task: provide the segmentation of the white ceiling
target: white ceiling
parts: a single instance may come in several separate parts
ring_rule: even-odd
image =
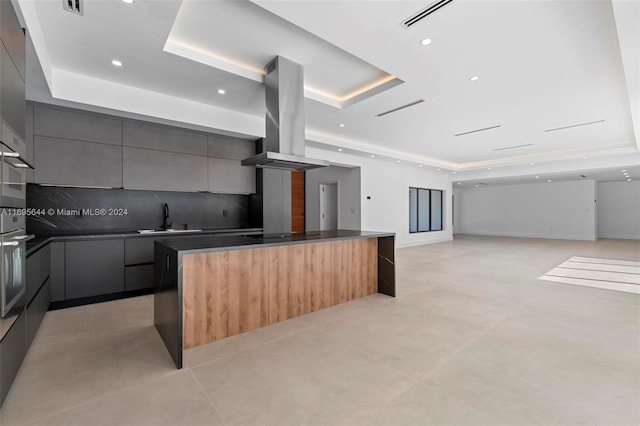
[[[279,54],[301,62],[307,73],[306,83],[331,94],[340,95],[389,73],[405,82],[355,104],[339,108],[308,98],[306,102],[307,139],[326,149],[345,149],[439,167],[477,172],[489,166],[510,168],[517,175],[527,163],[602,157],[622,165],[640,164],[630,105],[638,101],[637,77],[624,72],[639,64],[634,40],[640,26],[640,9],[635,2],[624,2],[625,31],[615,25],[621,8],[607,0],[473,1],[455,0],[410,29],[404,29],[399,22],[428,5],[429,1],[221,1],[137,0],[131,6],[117,0],[85,0],[84,17],[64,12],[60,1],[18,0],[53,98],[161,118],[252,136],[263,136],[264,95],[261,83],[241,70],[238,63],[258,68],[269,58]],[[198,48],[201,57],[188,59],[164,50],[173,37]],[[374,115],[419,99],[425,102],[382,118]],[[544,130],[602,120],[595,124],[551,132]],[[496,129],[460,136],[454,134],[499,125]],[[125,67],[117,69],[108,64],[113,57],[123,60]],[[423,47],[418,41],[427,37],[433,42]],[[493,151],[500,148],[529,144],[521,148]],[[227,90],[223,97],[215,92],[220,88]],[[467,80],[474,75],[481,77],[475,82]]]

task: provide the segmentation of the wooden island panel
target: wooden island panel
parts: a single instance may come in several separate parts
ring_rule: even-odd
[[[314,243],[285,245],[281,246],[183,255],[183,348],[187,349],[220,339],[309,313],[377,292],[378,262],[378,238],[366,238]]]

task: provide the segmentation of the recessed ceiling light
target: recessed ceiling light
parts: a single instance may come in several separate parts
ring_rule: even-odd
[[[456,183],[459,185],[462,183],[458,182]]]
[[[588,159],[588,157],[584,156],[586,157],[583,157],[584,160]]]
[[[456,174],[456,171],[453,171],[452,174]]]
[[[134,0],[120,0],[123,2],[127,4],[133,4],[134,2]]]
[[[430,44],[432,41],[431,39],[427,38],[423,39],[420,42],[421,45],[425,45],[425,46]]]
[[[370,155],[371,158],[375,158],[375,155]]]
[[[399,160],[395,161],[398,163],[401,163],[401,161]]]
[[[492,170],[492,168],[490,167],[486,170]]]
[[[548,182],[552,182],[551,178],[550,180],[549,178]]]
[[[530,163],[531,166],[535,165],[535,163]]]
[[[218,89],[217,92],[218,94],[222,95],[226,94],[226,90],[224,89]]]
[[[122,67],[123,65],[122,61],[116,59],[112,59],[111,62],[112,65],[118,67]]]
[[[536,176],[535,179],[539,179],[539,176]]]
[[[345,124],[341,123],[340,125],[339,123],[339,127],[345,127]]]
[[[344,150],[341,148],[339,148],[338,151],[341,152]]]
[[[423,165],[421,164],[419,164],[418,167],[423,167]]]
[[[620,170],[623,172],[627,172],[626,168],[625,170]]]
[[[480,186],[476,184],[475,187],[478,188]]]
[[[476,81],[480,78],[477,76],[473,76],[469,78],[469,81]]]
[[[437,171],[441,171],[441,169],[439,168],[437,168]]]
[[[632,179],[630,178],[628,178],[627,181],[632,181]]]

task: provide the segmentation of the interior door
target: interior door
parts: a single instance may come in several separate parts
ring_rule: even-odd
[[[338,229],[338,187],[337,182],[333,184],[320,184],[320,230],[334,230]]]
[[[305,171],[291,171],[291,227],[292,233],[303,233],[305,230]]]

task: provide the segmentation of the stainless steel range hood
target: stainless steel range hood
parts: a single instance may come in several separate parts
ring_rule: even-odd
[[[329,166],[327,161],[305,157],[305,130],[303,72],[302,66],[285,58],[278,56],[265,66],[266,129],[266,137],[263,144],[264,152],[243,160],[241,164],[245,166],[255,166],[261,168],[271,168],[289,170],[306,170]]]

